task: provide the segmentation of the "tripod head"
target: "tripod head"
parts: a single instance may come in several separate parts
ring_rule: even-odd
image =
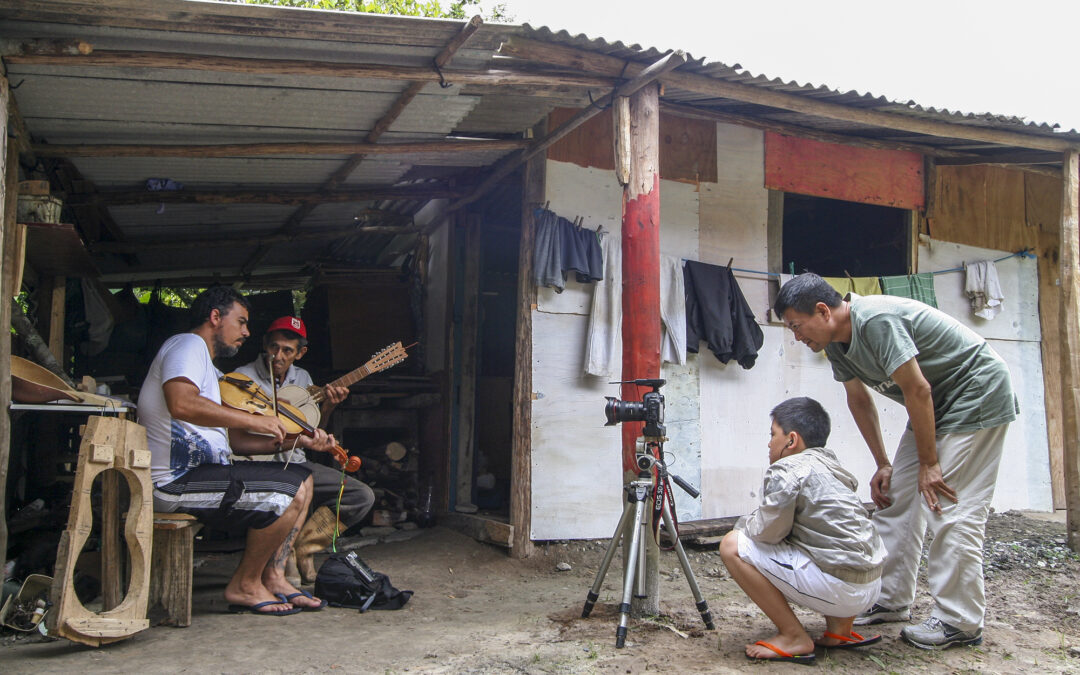
[[[655,467],[657,471],[658,478],[662,481],[665,477],[670,477],[672,481],[692,497],[696,498],[701,494],[697,489],[679,476],[668,472],[666,463],[661,459],[645,451],[639,447],[638,451],[635,455],[635,463],[639,470],[638,477],[642,480],[651,480],[651,470]]]

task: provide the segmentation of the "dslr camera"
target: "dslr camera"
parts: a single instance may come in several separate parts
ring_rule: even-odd
[[[612,397],[606,397],[605,413],[607,421],[605,426],[612,426],[618,423],[630,421],[641,421],[645,423],[643,435],[647,437],[661,438],[665,436],[666,430],[664,423],[664,397],[660,392],[660,388],[666,384],[666,379],[638,379],[629,381],[610,383],[615,384],[631,383],[638,386],[651,387],[652,391],[644,394],[641,401],[625,401]]]

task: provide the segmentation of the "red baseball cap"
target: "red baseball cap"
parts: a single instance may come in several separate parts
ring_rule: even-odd
[[[307,335],[306,326],[300,318],[291,316],[283,316],[274,320],[267,329],[267,334],[277,331],[289,331],[297,334],[302,338],[306,339]]]

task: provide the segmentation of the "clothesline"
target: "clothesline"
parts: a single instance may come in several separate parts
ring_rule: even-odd
[[[1024,249],[996,259],[993,262],[997,263],[1014,257],[1031,258],[1036,258],[1037,256],[1031,252],[1029,247]],[[754,274],[758,274],[773,277],[781,277],[780,273],[732,267],[729,266],[732,271]],[[966,269],[963,267],[958,267],[930,272],[929,274],[936,275],[950,273],[961,272]],[[691,259],[684,258],[685,262]]]

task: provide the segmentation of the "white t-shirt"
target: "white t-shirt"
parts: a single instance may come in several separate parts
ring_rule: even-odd
[[[173,418],[168,410],[163,391],[163,384],[178,377],[188,380],[198,387],[200,395],[216,403],[221,403],[218,379],[222,374],[213,364],[207,345],[201,337],[192,333],[184,333],[169,338],[155,356],[140,392],[138,403],[139,422],[147,429],[148,446],[151,453],[151,475],[155,486],[163,485],[178,479],[194,467],[203,464],[230,464],[232,454],[228,444],[227,430],[223,427],[203,427]]]
[[[264,355],[252,362],[237,368],[236,372],[247,375],[268,395],[273,389],[270,372]],[[292,449],[286,449],[272,455],[253,456],[252,459],[267,461],[275,461],[295,463],[301,463],[306,462],[306,454],[303,449],[298,446]],[[279,386],[295,385],[304,388],[311,386],[313,381],[309,373],[304,369],[291,364]]]

